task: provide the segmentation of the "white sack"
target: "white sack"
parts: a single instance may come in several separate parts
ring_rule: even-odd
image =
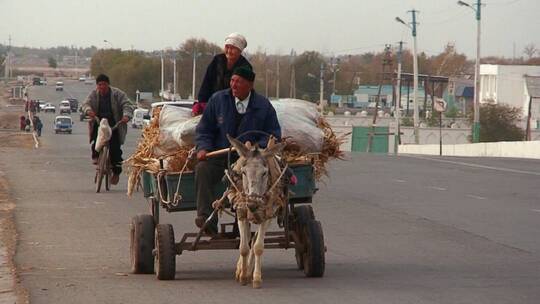
[[[276,111],[281,128],[282,136],[284,138],[290,137],[292,141],[299,145],[302,151],[306,153],[316,153],[322,151],[324,139],[324,133],[317,125],[320,115],[315,104],[307,101],[296,99],[278,99],[271,102]]]
[[[181,147],[189,145],[194,145],[194,141],[195,129],[201,117],[192,117],[191,110],[192,109],[168,105],[164,105],[161,110],[159,118],[160,133],[159,138],[159,146],[154,148],[154,153],[159,156],[177,151]]]
[[[112,136],[112,131],[111,127],[110,127],[107,119],[103,118],[102,120],[101,118],[100,124],[98,128],[98,131],[96,140],[95,151],[100,152],[103,146],[105,146]]]

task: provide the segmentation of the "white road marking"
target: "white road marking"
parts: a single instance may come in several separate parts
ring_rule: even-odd
[[[433,190],[445,191],[448,189],[443,187],[430,186],[427,188],[435,189]]]
[[[465,196],[471,198],[472,198],[480,200],[484,200],[488,199],[485,197],[474,195],[468,194],[468,195]]]
[[[395,182],[401,183],[405,183],[407,181],[399,179],[394,179]]]
[[[464,166],[494,170],[506,172],[525,174],[531,175],[540,176],[540,172],[527,171],[498,167],[482,165],[471,163],[462,162],[456,161],[445,160],[439,159],[435,159],[426,157],[407,155],[402,155],[408,157],[421,159],[434,161],[439,162],[455,164]]]

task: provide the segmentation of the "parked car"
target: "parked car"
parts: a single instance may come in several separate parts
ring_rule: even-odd
[[[136,109],[135,109],[133,113],[132,126],[134,128],[142,128],[143,126],[143,124],[144,116],[149,113],[149,110],[148,109],[138,108]]]
[[[32,85],[37,85],[37,86],[41,85],[41,79],[38,77],[34,77],[33,80]]]
[[[85,82],[86,81],[86,77],[85,76],[81,76],[80,78],[79,76],[79,81],[81,82]]]
[[[71,117],[69,116],[57,116],[55,119],[54,125],[54,129],[56,134],[61,133],[67,133],[71,134],[72,132],[73,122]]]
[[[72,112],[73,112],[77,111],[78,107],[78,103],[79,104],[77,99],[75,98],[67,98],[67,99],[70,103],[70,107]]]
[[[63,91],[63,89],[64,83],[61,81],[57,81],[56,84],[55,90],[58,91]]]
[[[50,103],[46,103],[42,109],[45,112],[50,112],[55,113],[56,109],[56,107]]]
[[[60,102],[59,107],[59,113],[62,114],[71,114],[71,106],[69,101],[68,100],[64,100]]]

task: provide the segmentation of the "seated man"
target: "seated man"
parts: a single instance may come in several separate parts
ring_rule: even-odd
[[[207,159],[205,155],[209,152],[229,147],[230,144],[226,137],[227,134],[233,137],[237,137],[245,132],[254,130],[266,132],[279,139],[281,138],[281,131],[275,110],[267,98],[255,92],[252,87],[256,75],[248,67],[238,67],[233,73],[230,83],[230,89],[216,92],[210,99],[197,127],[196,144],[198,162],[195,169],[195,181],[197,208],[197,216],[195,223],[200,229],[213,210],[211,205],[216,199],[212,190],[216,184],[220,182],[224,175],[224,171],[227,167],[227,154]],[[236,139],[245,142],[257,143],[262,147],[266,146],[269,137],[261,134],[251,133]],[[211,234],[217,233],[217,217],[208,225],[206,233]]]

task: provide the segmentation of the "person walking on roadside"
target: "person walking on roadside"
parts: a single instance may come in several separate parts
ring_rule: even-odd
[[[34,128],[34,129],[37,133],[38,137],[42,136],[41,135],[42,128],[43,126],[42,122],[38,116],[34,116],[34,122],[33,120]]]
[[[192,115],[195,116],[202,114],[211,96],[218,91],[230,88],[230,83],[233,72],[236,68],[244,66],[252,70],[252,66],[245,57],[241,54],[247,46],[247,41],[243,35],[236,33],[232,33],[225,39],[224,52],[215,56],[207,68],[206,72],[197,97],[198,102],[194,103],[192,110]]]
[[[113,175],[111,178],[111,184],[115,185],[119,182],[119,177],[122,171],[122,154],[121,145],[124,143],[127,132],[127,122],[133,117],[134,105],[125,93],[121,90],[115,87],[110,86],[110,81],[107,75],[101,74],[96,77],[96,89],[89,94],[82,106],[82,111],[88,115],[91,119],[90,137],[93,163],[97,164],[98,153],[95,149],[95,143],[97,136],[98,126],[93,118],[97,117],[100,121],[104,117],[112,128],[117,122],[121,122],[116,129],[112,131],[112,136],[109,142],[109,148]]]
[[[26,120],[24,115],[21,115],[19,121],[20,119],[19,123],[20,121],[20,131],[25,131],[26,124]]]

